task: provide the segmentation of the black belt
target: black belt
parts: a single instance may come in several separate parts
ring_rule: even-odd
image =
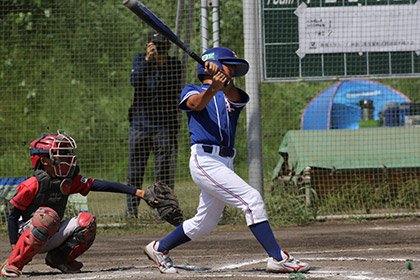
[[[234,149],[226,146],[219,146],[219,155],[223,157],[230,157],[234,156]],[[203,151],[207,153],[212,153],[213,151],[213,146],[207,145],[202,145]]]

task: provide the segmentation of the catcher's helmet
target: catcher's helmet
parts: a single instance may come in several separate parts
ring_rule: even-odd
[[[213,62],[218,65],[221,70],[223,68],[221,64],[232,64],[236,66],[235,71],[235,77],[243,76],[247,73],[249,69],[249,65],[247,61],[243,59],[238,58],[234,52],[227,48],[220,47],[216,47],[208,50],[201,55],[201,59],[206,62],[207,61]],[[202,81],[202,75],[208,75],[204,68],[201,64],[198,64],[197,70],[197,74],[200,81]]]
[[[77,148],[76,143],[73,138],[67,135],[63,132],[58,131],[57,135],[52,134],[50,135],[45,134],[40,137],[32,142],[30,146],[30,153],[32,165],[34,169],[39,169],[39,159],[43,156],[47,156],[52,162],[54,166],[54,172],[57,177],[66,177],[71,174],[76,165],[77,158],[75,152]]]

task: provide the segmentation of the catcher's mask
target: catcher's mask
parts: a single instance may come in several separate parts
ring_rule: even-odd
[[[56,136],[52,134],[50,135],[44,134],[39,138],[33,141],[30,146],[30,151],[32,166],[34,169],[38,169],[40,165],[38,160],[43,156],[47,156],[52,162],[54,166],[54,171],[56,176],[64,178],[72,174],[73,171],[76,166],[77,157],[75,151],[77,147],[75,140],[64,132],[58,131]]]
[[[236,53],[227,48],[219,47],[214,48],[210,49],[205,52],[201,55],[201,59],[205,62],[207,61],[212,62],[219,66],[220,69],[224,69],[223,68],[222,64],[231,65],[235,65],[235,77],[243,76],[247,73],[249,69],[249,65],[247,61],[243,59],[237,57]],[[197,71],[197,75],[200,81],[203,82],[203,75],[208,75],[204,68],[201,64],[198,64]]]

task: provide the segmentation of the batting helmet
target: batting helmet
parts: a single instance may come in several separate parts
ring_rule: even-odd
[[[72,172],[76,165],[77,158],[75,152],[77,148],[76,143],[73,138],[67,135],[63,132],[58,131],[57,135],[52,134],[50,135],[44,134],[39,138],[33,141],[30,146],[30,153],[32,165],[33,169],[39,169],[39,160],[41,156],[45,156],[49,158],[52,162],[54,166],[54,172],[57,177],[66,177]]]
[[[214,63],[219,66],[220,69],[223,69],[222,64],[231,64],[235,65],[235,77],[243,76],[247,73],[249,69],[249,65],[247,61],[243,59],[238,58],[234,52],[227,48],[220,47],[216,47],[208,50],[201,55],[201,58],[204,62],[209,61]],[[200,81],[202,81],[202,75],[208,75],[204,68],[201,64],[198,64],[197,70],[197,74]]]

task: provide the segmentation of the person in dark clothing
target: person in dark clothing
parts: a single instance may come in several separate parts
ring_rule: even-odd
[[[129,154],[127,184],[141,190],[147,161],[151,153],[154,153],[155,180],[165,183],[174,190],[176,164],[178,145],[177,139],[178,135],[180,112],[178,108],[179,96],[181,89],[181,63],[174,57],[169,56],[170,42],[158,32],[153,30],[148,33],[148,42],[146,46],[146,53],[136,54],[133,60],[130,81],[134,89],[134,99],[129,111]],[[126,217],[137,217],[140,198],[127,194],[127,200]]]

